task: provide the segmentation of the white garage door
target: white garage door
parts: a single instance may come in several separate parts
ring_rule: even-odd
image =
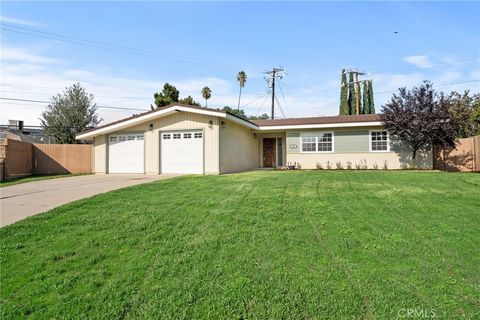
[[[203,174],[203,131],[177,131],[175,132],[162,132],[160,141],[161,145],[161,173],[192,173]]]
[[[144,134],[133,133],[131,134],[124,134],[110,135],[109,140],[109,173],[144,173]]]

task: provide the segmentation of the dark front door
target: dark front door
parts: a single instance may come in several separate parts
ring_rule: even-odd
[[[275,149],[276,139],[274,138],[264,138],[263,141],[263,166],[266,167],[274,167],[275,159]]]

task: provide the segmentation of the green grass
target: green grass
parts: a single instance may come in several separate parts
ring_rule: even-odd
[[[181,177],[123,189],[70,204],[1,229],[1,319],[30,318],[35,319],[57,318],[72,319],[199,319],[203,318],[284,319],[393,319],[405,314],[405,308],[447,319],[480,317],[480,175],[459,173],[360,171],[295,171],[291,172],[259,171],[233,175]]]
[[[86,174],[58,174],[56,175],[35,175],[24,177],[17,178],[0,182],[0,188],[13,185],[30,182],[37,181],[53,179],[58,178],[69,177],[81,175],[88,175]]]

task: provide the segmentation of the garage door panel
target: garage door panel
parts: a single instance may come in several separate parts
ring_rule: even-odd
[[[144,138],[143,134],[122,134],[120,135],[111,135],[109,141],[109,173],[144,173]]]
[[[199,131],[184,131],[180,132],[166,132],[161,134],[161,161],[162,173],[195,173],[199,174],[203,173],[203,132]]]

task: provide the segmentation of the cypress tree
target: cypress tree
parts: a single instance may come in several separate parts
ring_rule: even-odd
[[[340,100],[339,115],[349,115],[348,97],[347,98],[348,93],[347,80],[345,69],[342,69],[341,86]]]
[[[361,88],[360,83],[357,82],[356,85],[356,94],[359,100],[359,103],[358,114],[362,114],[363,113],[362,100],[362,92]]]
[[[364,114],[369,114],[369,110],[370,106],[369,101],[368,81],[364,81],[363,84],[363,97],[362,95],[363,101],[363,108],[361,109],[361,113]]]
[[[349,73],[348,96],[348,104],[349,114],[352,115],[356,114],[356,97],[354,80],[354,76],[352,72]]]
[[[374,100],[373,89],[372,80],[371,80],[369,81],[368,82],[369,103],[369,113],[371,114],[375,114]]]

